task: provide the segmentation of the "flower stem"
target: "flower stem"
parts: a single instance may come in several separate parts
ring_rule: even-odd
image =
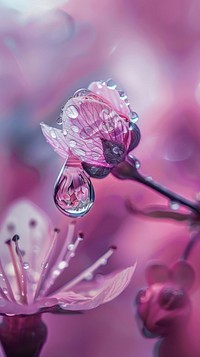
[[[150,188],[159,193],[167,198],[172,202],[174,202],[184,206],[199,216],[200,216],[200,209],[199,205],[195,202],[188,200],[185,198],[171,191],[165,187],[156,182],[151,178],[143,176],[142,174],[137,171],[136,164],[137,160],[133,157],[129,156],[126,161],[124,161],[118,165],[112,170],[112,174],[118,178],[123,180],[128,179],[133,180],[142,184]]]
[[[0,340],[6,356],[9,357],[39,357],[42,348],[46,340],[47,334],[47,328],[41,319],[41,314],[36,315],[16,316],[4,316],[2,321],[0,325]]]
[[[195,233],[186,246],[182,255],[182,259],[185,260],[187,260],[189,257],[194,247],[198,242],[200,239],[200,232],[196,232],[198,233]]]

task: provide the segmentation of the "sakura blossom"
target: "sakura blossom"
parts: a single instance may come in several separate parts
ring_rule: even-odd
[[[111,80],[105,81],[100,81],[92,82],[87,89],[83,89],[77,90],[64,106],[58,123],[62,125],[62,129],[53,128],[43,123],[41,125],[43,133],[47,140],[57,153],[65,159],[65,163],[58,178],[54,192],[54,199],[57,206],[62,212],[70,216],[80,217],[89,211],[93,204],[94,200],[94,192],[90,178],[103,178],[107,176],[115,166],[124,161],[129,152],[137,146],[140,140],[140,132],[136,124],[139,115],[132,111],[131,107],[125,92],[118,90],[116,84]]]

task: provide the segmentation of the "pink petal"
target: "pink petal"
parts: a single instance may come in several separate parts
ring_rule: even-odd
[[[146,269],[146,279],[149,285],[151,285],[155,283],[160,283],[165,282],[169,280],[169,270],[167,266],[163,264],[157,263],[153,263],[155,264],[149,265]]]
[[[68,153],[69,149],[67,145],[66,139],[61,130],[56,128],[53,128],[43,123],[41,123],[41,128],[44,135],[47,141],[54,149],[59,155],[65,159],[69,158],[68,157]]]
[[[66,135],[67,144],[72,152],[80,161],[94,164],[98,164],[110,167],[107,163],[104,157],[102,143],[102,139],[124,144],[127,150],[131,140],[131,134],[129,130],[129,121],[119,116],[113,109],[113,108],[101,101],[94,100],[89,97],[76,97],[70,99],[64,107],[62,121],[63,119],[63,129],[67,131],[67,137]]]
[[[186,289],[190,289],[192,286],[194,282],[195,278],[195,274],[193,269],[191,265],[185,261],[178,261],[171,269],[170,274],[173,281],[182,287]]]
[[[111,301],[121,293],[122,293],[127,286],[129,284],[135,270],[135,265],[116,273],[108,275],[105,279],[102,286],[100,288],[79,293],[69,292],[62,292],[52,297],[57,297],[60,306],[65,310],[83,310],[92,309],[104,303]]]
[[[123,99],[121,98],[119,93],[117,89],[108,87],[106,84],[99,81],[95,82],[93,82],[89,85],[88,89],[102,97],[106,99],[112,105],[113,109],[119,112],[124,114],[125,116],[129,116],[130,112],[130,111],[127,105]]]

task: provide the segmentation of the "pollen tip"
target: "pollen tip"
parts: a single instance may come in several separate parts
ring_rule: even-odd
[[[117,248],[117,246],[112,245],[110,248],[114,250],[118,249]]]
[[[54,232],[57,233],[61,232],[60,231],[60,229],[58,228],[54,228]]]
[[[12,239],[12,241],[16,242],[17,241],[20,239],[19,235],[15,234]]]
[[[5,244],[10,245],[11,243],[11,239],[9,239],[5,241]]]
[[[84,234],[81,230],[78,234],[78,238],[79,236],[82,240],[84,238]]]

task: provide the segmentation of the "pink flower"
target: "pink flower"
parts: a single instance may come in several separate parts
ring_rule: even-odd
[[[194,272],[192,267],[185,261],[178,261],[170,270],[167,266],[160,264],[155,264],[148,267],[146,271],[147,282],[149,283],[149,287],[140,291],[137,296],[136,301],[138,314],[143,323],[142,330],[146,337],[165,336],[172,330],[187,320],[190,312],[190,301],[188,291],[194,283]]]
[[[116,165],[124,161],[128,153],[138,145],[140,138],[140,133],[138,128],[135,123],[138,118],[137,114],[131,110],[126,94],[118,90],[112,80],[105,82],[100,81],[91,83],[87,89],[80,89],[69,99],[63,108],[60,119],[60,124],[62,124],[62,129],[53,128],[41,123],[43,133],[47,140],[58,154],[66,160],[66,162],[62,170],[55,189],[55,202],[59,209],[64,213],[70,215],[79,216],[85,214],[92,206],[94,199],[94,195],[89,176],[96,178],[102,178],[108,175]]]
[[[0,232],[2,239],[8,238],[5,242],[1,239],[0,280],[0,315],[27,315],[36,314],[44,312],[60,312],[65,313],[71,311],[76,311],[92,309],[117,297],[126,287],[129,283],[135,269],[135,266],[110,274],[96,281],[90,281],[97,268],[106,264],[108,259],[113,253],[114,249],[112,247],[95,262],[70,281],[66,282],[66,270],[76,253],[77,247],[84,237],[80,233],[74,241],[74,237],[75,223],[70,223],[67,235],[65,239],[58,238],[59,229],[52,230],[52,226],[48,218],[44,213],[31,203],[27,201],[20,201],[11,207],[3,222]]]

